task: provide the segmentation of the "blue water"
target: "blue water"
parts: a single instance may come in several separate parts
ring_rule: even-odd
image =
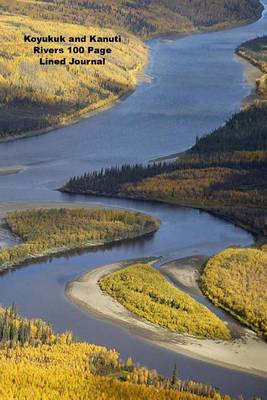
[[[223,124],[234,112],[239,110],[242,99],[249,94],[250,88],[244,74],[244,66],[234,54],[234,50],[242,41],[267,33],[266,13],[261,20],[250,25],[225,31],[193,35],[174,39],[155,39],[148,42],[151,55],[147,72],[152,78],[151,83],[143,82],[132,95],[109,110],[71,126],[40,136],[0,145],[0,167],[22,165],[28,167],[19,174],[0,177],[0,202],[24,202],[41,201],[90,202],[139,210],[158,217],[162,222],[161,228],[153,237],[65,257],[60,257],[26,266],[0,276],[0,302],[5,305],[15,301],[24,315],[44,318],[52,322],[58,331],[72,329],[78,338],[118,349],[124,357],[132,355],[136,361],[167,374],[172,370],[175,361],[178,365],[181,376],[214,384],[223,391],[235,395],[242,393],[249,397],[256,393],[267,397],[267,381],[255,376],[215,366],[164,350],[150,342],[142,340],[127,330],[108,322],[96,319],[81,310],[66,299],[64,293],[65,284],[91,268],[118,260],[146,256],[162,256],[164,260],[195,254],[212,254],[229,245],[250,245],[253,240],[250,234],[228,223],[196,210],[158,204],[80,196],[74,197],[54,191],[69,177],[89,170],[127,162],[145,162],[156,157],[185,150],[195,142],[196,136],[200,136]]]

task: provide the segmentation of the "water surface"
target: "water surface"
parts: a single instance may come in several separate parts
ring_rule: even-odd
[[[131,354],[136,361],[169,375],[176,361],[181,377],[211,383],[228,393],[236,395],[241,392],[248,396],[255,394],[267,395],[266,380],[255,376],[215,366],[172,353],[134,336],[128,331],[111,323],[95,319],[69,302],[64,295],[65,284],[91,268],[119,260],[147,256],[162,256],[164,261],[194,254],[211,254],[231,245],[250,245],[254,239],[248,233],[226,222],[199,211],[166,205],[80,196],[74,197],[53,190],[71,176],[81,174],[89,170],[127,162],[145,162],[156,157],[185,150],[195,142],[197,136],[201,136],[224,123],[234,112],[239,110],[242,99],[249,94],[250,88],[244,76],[244,63],[240,63],[234,53],[234,49],[243,41],[263,34],[266,30],[266,15],[259,21],[250,25],[225,31],[194,35],[173,40],[165,39],[155,39],[148,42],[151,53],[151,61],[146,71],[153,78],[151,83],[143,82],[131,96],[111,109],[92,118],[45,135],[0,145],[0,167],[23,165],[28,167],[19,174],[0,177],[0,202],[62,201],[73,202],[84,201],[139,210],[155,216],[163,221],[160,230],[152,237],[69,256],[54,258],[24,267],[2,275],[0,281],[0,302],[6,306],[15,301],[24,315],[50,320],[58,331],[72,329],[78,338],[118,349],[124,358]]]

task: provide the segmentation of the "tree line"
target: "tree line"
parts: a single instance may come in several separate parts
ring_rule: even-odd
[[[69,331],[61,335],[56,335],[53,330],[50,324],[38,319],[33,320],[22,318],[19,314],[14,303],[12,306],[7,308],[0,308],[0,349],[5,348],[14,348],[18,345],[23,346],[37,346],[43,344],[47,344],[51,345],[57,343],[72,343],[72,335]]]
[[[181,380],[176,367],[173,370],[172,376],[168,378],[162,376],[155,370],[150,370],[134,363],[131,356],[125,361],[120,358],[120,354],[116,351],[92,344],[74,341],[72,333],[68,332],[59,335],[55,333],[50,325],[40,320],[30,320],[20,316],[15,306],[13,305],[6,309],[0,309],[0,331],[10,332],[0,340],[0,394],[1,400],[9,400],[13,398],[27,398],[27,400],[37,400],[47,398],[55,400],[63,400],[74,399],[101,400],[111,398],[115,400],[123,399],[158,400],[231,400],[227,395],[220,395],[218,391],[210,385],[198,382]],[[18,329],[18,334],[12,333]]]
[[[120,196],[145,200],[154,200],[194,206],[207,209],[219,215],[224,215],[257,233],[267,234],[266,216],[267,216],[266,204],[267,194],[266,180],[267,168],[267,107],[263,106],[254,106],[232,116],[227,123],[210,134],[196,140],[196,144],[172,163],[161,163],[149,165],[127,165],[86,173],[79,177],[72,177],[60,190],[75,193]]]

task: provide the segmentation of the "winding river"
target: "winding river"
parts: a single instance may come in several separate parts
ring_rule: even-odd
[[[198,361],[166,350],[133,335],[127,330],[111,323],[94,318],[69,302],[64,295],[64,289],[67,282],[74,279],[91,268],[123,259],[130,259],[145,256],[162,256],[164,261],[194,254],[212,254],[229,245],[250,245],[254,238],[243,230],[203,212],[180,207],[132,201],[65,195],[54,190],[71,176],[80,174],[88,170],[126,162],[144,162],[160,156],[185,150],[195,142],[196,138],[221,125],[234,112],[239,110],[242,101],[250,92],[251,88],[244,73],[246,67],[234,54],[234,50],[241,42],[267,32],[267,13],[260,20],[250,25],[223,31],[193,35],[180,38],[174,37],[155,39],[148,42],[151,55],[147,73],[151,78],[151,82],[141,82],[135,92],[125,100],[112,108],[89,119],[84,119],[74,125],[40,136],[0,145],[0,167],[19,165],[24,168],[19,174],[0,176],[0,203],[44,202],[84,202],[138,210],[155,216],[163,222],[160,230],[152,237],[84,252],[53,258],[34,264],[21,267],[0,276],[0,300],[3,305],[8,305],[15,300],[22,314],[32,317],[39,317],[51,321],[58,332],[70,328],[78,338],[118,349],[124,358],[131,354],[136,361],[169,375],[176,361],[182,377],[211,383],[224,392],[235,395],[241,392],[247,396],[258,394],[267,397],[267,382],[263,378]]]

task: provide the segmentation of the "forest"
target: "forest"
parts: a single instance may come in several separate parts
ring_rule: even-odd
[[[180,33],[191,32],[201,29],[221,28],[227,26],[255,20],[260,17],[263,7],[261,3],[257,0],[207,0],[203,1],[197,0],[190,0],[190,7],[187,0],[101,0],[100,2],[95,0],[81,0],[77,1],[69,0],[40,0],[34,1],[12,0],[1,0],[0,11],[19,14],[25,14],[38,19],[47,19],[77,24],[90,25],[97,25],[100,27],[108,27],[125,30],[146,38],[156,34],[167,32],[178,32]]]
[[[84,209],[80,208],[74,209],[62,209],[36,209],[11,213],[6,216],[5,222],[11,231],[22,240],[22,243],[10,248],[4,250],[0,252],[0,269],[5,269],[27,260],[72,249],[92,246],[115,241],[133,238],[154,232],[159,226],[159,221],[149,216],[140,213],[113,209],[97,208]]]
[[[82,400],[102,400],[106,399],[121,400],[133,399],[144,400],[232,400],[228,395],[221,396],[216,389],[209,385],[198,382],[181,380],[175,364],[171,378],[166,378],[160,375],[157,371],[136,365],[130,357],[125,361],[120,359],[120,354],[114,350],[88,343],[76,342],[71,332],[56,334],[50,324],[40,320],[30,320],[20,316],[15,305],[8,308],[0,308],[0,394],[1,400],[25,399],[30,400]]]
[[[267,278],[267,254],[266,249],[246,248],[228,248],[211,258],[208,262],[204,270],[202,277],[202,289],[209,299],[216,305],[225,309],[232,314],[242,322],[263,336],[267,339],[267,290],[266,286]]]
[[[12,306],[8,308],[0,308],[0,351],[5,348],[14,348],[18,345],[23,346],[28,346],[28,345],[36,347],[42,344],[50,345],[60,343],[71,343],[73,339],[71,331],[60,335],[55,334],[51,325],[39,319],[29,320],[31,319],[25,319],[20,316],[15,305],[13,303]]]
[[[265,103],[267,100],[267,55],[266,51],[267,41],[267,36],[261,36],[263,37],[258,37],[254,39],[243,43],[237,48],[236,53],[240,56],[247,60],[252,64],[260,69],[264,74],[256,81],[257,91],[259,98],[260,102],[264,101]]]
[[[135,314],[155,324],[166,328],[173,332],[184,333],[202,338],[223,339],[230,339],[230,332],[222,320],[221,320],[207,308],[196,301],[191,297],[175,287],[158,271],[148,264],[140,263],[131,265],[125,268],[107,275],[99,281],[99,285],[102,290],[114,298],[126,308]]]
[[[154,200],[191,206],[205,209],[231,220],[255,233],[267,236],[267,199],[266,177],[267,169],[267,108],[261,104],[239,112],[229,119],[224,126],[220,127],[210,134],[196,140],[196,144],[172,163],[159,163],[147,165],[127,165],[86,173],[80,177],[73,177],[66,183],[61,190],[66,192],[118,196],[146,200]]]
[[[110,29],[105,29],[93,26],[73,25],[59,22],[56,24],[52,21],[45,21],[23,16],[0,15],[0,40],[1,44],[0,61],[0,141],[8,138],[22,136],[26,131],[38,130],[53,126],[67,123],[83,114],[97,109],[113,102],[136,86],[137,77],[147,61],[147,49],[139,39],[125,33],[121,43],[112,43],[111,49],[112,53],[107,55],[106,66],[92,65],[88,66],[80,65],[62,65],[44,66],[40,65],[40,56],[33,53],[34,44],[23,41],[23,35],[50,35],[55,36],[62,35],[66,37],[87,35],[90,29],[91,34],[106,36],[114,36],[116,32]],[[56,57],[59,61],[65,58],[68,62],[74,55],[68,52],[69,42],[63,43],[54,43],[44,46],[54,50],[59,47],[65,50],[63,54],[57,52]],[[79,59],[83,60],[88,59],[88,53],[78,54]],[[44,56],[49,59],[55,58],[54,54],[49,53]],[[94,43],[96,49],[101,48],[101,43]],[[98,59],[97,55],[89,58]]]
[[[266,185],[267,167],[267,110],[265,105],[261,104],[239,112],[228,120],[225,125],[208,135],[196,140],[196,144],[173,163],[162,163],[145,166],[124,166],[86,174],[81,177],[72,178],[65,186],[66,190],[75,193],[93,193],[100,194],[107,193],[111,195],[147,200],[154,200],[202,208],[231,221],[263,237],[266,242],[267,234],[267,189]],[[266,250],[266,245],[261,249],[229,249],[219,254],[210,260],[203,275],[203,291],[215,304],[225,309],[242,322],[266,338],[267,309],[266,284],[267,279],[266,272],[267,259],[263,250]]]
[[[44,132],[51,128],[68,124],[85,114],[110,104],[135,88],[138,76],[147,62],[147,50],[143,42],[136,37],[144,39],[160,33],[171,32],[185,33],[225,27],[255,20],[260,17],[263,8],[259,0],[209,0],[203,1],[191,0],[189,8],[187,0],[137,0],[104,0],[100,1],[86,0],[38,0],[34,1],[18,0],[0,0],[0,40],[1,44],[0,63],[0,141],[13,140],[26,135]],[[112,54],[104,66],[94,65],[87,67],[83,65],[68,65],[69,54],[57,54],[59,62],[67,55],[67,65],[40,65],[39,57],[33,55],[31,46],[23,42],[23,34],[54,35],[60,34],[79,36],[89,32],[93,34],[114,36],[119,33],[123,36],[123,43],[112,46]],[[78,55],[82,62],[86,60],[86,52]],[[48,61],[52,61],[52,54],[48,54]],[[68,44],[62,48],[67,49]],[[56,49],[55,45],[51,49]]]

